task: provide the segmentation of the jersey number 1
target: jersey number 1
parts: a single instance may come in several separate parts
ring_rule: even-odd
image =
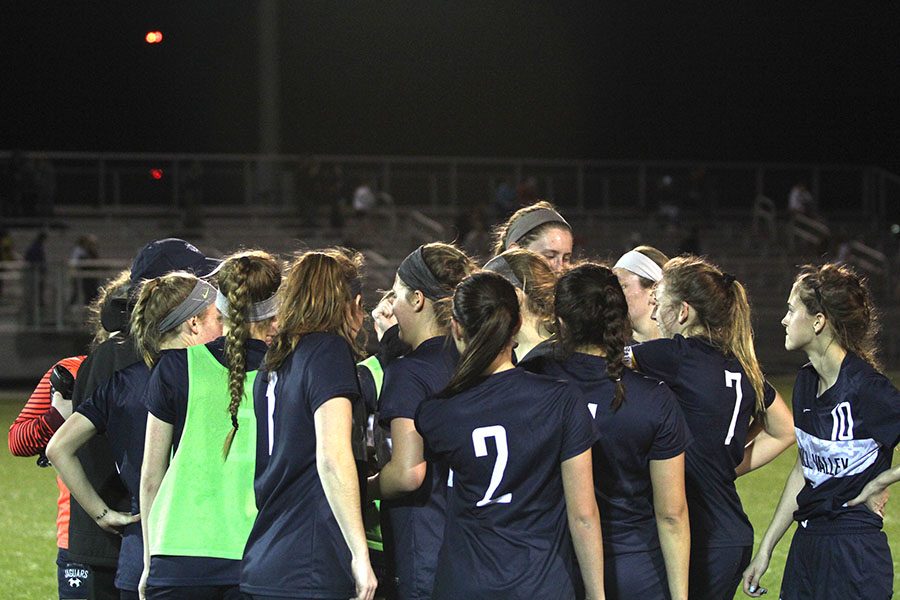
[[[489,485],[482,500],[476,503],[477,508],[492,504],[507,504],[511,502],[512,494],[507,493],[495,499],[491,498],[501,483],[508,460],[508,452],[507,437],[505,428],[499,425],[492,426],[476,428],[472,433],[472,439],[476,457],[484,457],[488,455],[486,440],[490,437],[494,438],[497,451],[497,458],[492,473]]]
[[[729,446],[734,435],[742,398],[742,391],[741,384],[742,374],[738,372],[732,372],[725,370],[725,382],[727,387],[735,389],[735,403],[733,413],[727,435],[725,439],[724,445]]]

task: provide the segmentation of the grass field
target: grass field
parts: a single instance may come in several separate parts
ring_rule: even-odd
[[[55,562],[55,511],[56,489],[53,469],[36,468],[35,459],[14,458],[7,452],[0,452],[0,549],[0,589],[5,597],[27,600],[46,600],[56,597]],[[757,543],[765,529],[779,498],[787,474],[796,458],[796,450],[790,449],[770,465],[739,480],[738,487],[745,509],[754,525]],[[888,505],[885,526],[890,541],[895,563],[894,590],[900,589],[900,569],[897,564],[900,553],[900,497],[896,496]],[[785,559],[789,545],[790,531],[778,546],[762,585],[770,589],[769,598],[777,598]],[[0,392],[0,424],[6,432],[27,398],[28,392],[13,394]],[[787,401],[791,398],[792,378],[772,380]],[[746,598],[742,593],[735,598]]]

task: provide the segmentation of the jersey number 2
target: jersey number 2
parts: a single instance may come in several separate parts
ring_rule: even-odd
[[[732,372],[725,370],[725,382],[727,387],[735,389],[735,403],[733,413],[727,435],[725,439],[724,445],[729,446],[734,435],[742,398],[742,391],[741,384],[742,374],[738,372]]]
[[[486,440],[490,437],[495,439],[497,454],[489,485],[482,500],[476,503],[477,508],[492,504],[507,504],[511,502],[512,494],[507,493],[495,499],[491,498],[501,483],[508,460],[508,452],[507,437],[505,428],[499,425],[476,428],[472,433],[472,439],[476,457],[484,457],[488,455]]]

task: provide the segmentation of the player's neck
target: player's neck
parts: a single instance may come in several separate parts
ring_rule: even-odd
[[[832,337],[826,341],[824,339],[821,344],[818,344],[812,348],[808,349],[807,354],[813,367],[816,371],[819,377],[819,381],[818,394],[822,393],[834,385],[839,375],[841,365],[848,352],[842,347]]]
[[[545,340],[549,339],[550,335],[543,326],[538,319],[534,318],[529,315],[523,315],[523,321],[519,331],[515,334],[516,350],[516,355],[520,360],[532,350],[536,346]]]

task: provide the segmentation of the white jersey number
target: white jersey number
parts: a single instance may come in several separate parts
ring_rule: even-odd
[[[833,419],[833,428],[831,438],[834,441],[840,441],[853,440],[853,431],[854,423],[849,402],[840,402],[831,412]]]
[[[269,375],[266,393],[267,403],[267,419],[268,441],[268,451],[270,457],[272,455],[274,440],[274,430],[275,394],[275,389],[277,381],[277,373],[272,371]]]
[[[497,455],[490,482],[483,499],[476,503],[477,508],[492,504],[507,504],[511,502],[512,494],[508,493],[495,499],[491,498],[501,483],[508,460],[508,454],[507,435],[504,427],[496,425],[494,426],[476,428],[472,433],[472,439],[476,457],[484,457],[488,455],[486,440],[491,437],[495,439]]]
[[[725,381],[727,388],[735,388],[735,403],[733,413],[727,435],[725,439],[724,445],[729,446],[734,435],[742,398],[742,391],[741,384],[742,374],[725,370]]]

